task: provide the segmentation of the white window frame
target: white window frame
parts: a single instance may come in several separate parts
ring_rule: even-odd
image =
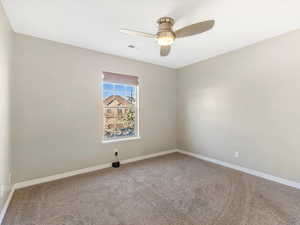
[[[139,121],[140,115],[140,110],[139,103],[140,99],[139,92],[139,85],[136,85],[136,107],[135,105],[136,112],[136,116],[135,114],[136,120],[136,125],[135,123],[136,129],[136,135],[134,136],[117,138],[107,139],[106,140],[104,135],[105,133],[105,125],[104,127],[105,119],[104,117],[105,107],[103,103],[104,96],[103,95],[103,83],[106,83],[103,81],[103,77],[102,75],[101,82],[101,89],[100,87],[101,93],[101,97],[102,115],[102,143],[111,143],[127,141],[137,140],[141,139],[140,134],[140,119]],[[121,82],[120,84],[122,84]]]

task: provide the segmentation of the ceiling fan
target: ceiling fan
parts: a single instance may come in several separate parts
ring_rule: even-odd
[[[181,38],[190,36],[198,34],[205,32],[209,30],[213,27],[215,22],[214,20],[210,20],[197,23],[187,26],[175,31],[173,31],[174,19],[169,17],[163,17],[159,19],[158,19],[157,23],[159,24],[159,28],[157,34],[151,34],[132,30],[126,29],[121,29],[120,32],[130,35],[139,36],[150,38],[155,38],[160,46],[160,55],[163,56],[167,56],[170,52],[171,48],[171,44],[173,43],[176,38]]]

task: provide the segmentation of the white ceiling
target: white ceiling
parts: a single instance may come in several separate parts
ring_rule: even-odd
[[[90,49],[174,68],[178,68],[214,56],[290,31],[300,28],[300,0],[294,0],[162,0],[44,0],[1,0],[6,10],[14,31],[20,33]],[[184,39],[177,39],[173,45],[171,54],[164,58],[159,56],[159,48],[155,41],[151,39],[127,36],[118,32],[120,28],[128,28],[156,34],[157,29],[156,20],[163,16],[171,16],[176,20],[175,29],[197,22],[210,19],[216,19],[216,24],[212,31]],[[135,49],[128,48],[129,43],[135,45]]]

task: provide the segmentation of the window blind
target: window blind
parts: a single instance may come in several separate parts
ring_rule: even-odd
[[[104,82],[119,83],[124,84],[133,85],[137,86],[139,84],[138,79],[138,77],[136,76],[127,75],[114,73],[108,72],[103,72],[104,78],[103,76],[103,80]]]

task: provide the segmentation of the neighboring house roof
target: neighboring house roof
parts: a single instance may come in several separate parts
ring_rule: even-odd
[[[130,104],[127,100],[122,97],[118,95],[113,95],[108,97],[102,102],[107,106],[108,106],[115,101],[119,102],[118,103],[118,105],[126,106]]]

